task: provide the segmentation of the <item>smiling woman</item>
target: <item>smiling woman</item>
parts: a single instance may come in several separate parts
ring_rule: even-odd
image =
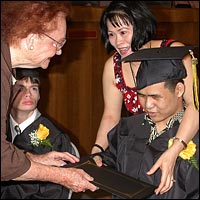
[[[94,144],[97,144],[105,150],[108,146],[108,133],[120,120],[122,111],[122,107],[124,104],[130,115],[137,115],[143,113],[144,109],[137,95],[137,85],[134,80],[140,67],[140,61],[132,65],[131,61],[122,63],[122,59],[143,49],[163,48],[167,47],[184,46],[182,42],[172,38],[161,38],[156,41],[156,35],[157,23],[156,18],[147,6],[144,1],[112,1],[104,10],[100,19],[100,31],[106,50],[114,53],[106,60],[104,67],[102,81],[104,104],[104,109]],[[184,78],[185,86],[185,91],[183,96],[186,106],[186,111],[176,136],[182,139],[187,143],[194,137],[197,132],[199,124],[199,114],[193,103],[193,85],[192,60],[189,54],[182,59],[187,72],[187,77]],[[159,169],[163,172],[156,192],[157,194],[165,192],[165,189],[168,185],[168,180],[172,180],[174,165],[179,153],[182,149],[182,145],[176,141],[175,143],[160,156],[159,160],[153,164],[147,173],[152,175]],[[91,152],[93,154],[101,151],[99,147],[93,146]],[[172,160],[169,161],[169,155]],[[153,74],[148,77],[152,78]],[[173,155],[169,152],[172,151]]]
[[[67,2],[59,2],[59,3],[52,1],[49,3],[42,1],[37,3],[23,2],[17,2],[19,3],[12,2],[12,6],[8,3],[2,4],[6,6],[6,10],[2,14],[2,29],[1,36],[5,42],[9,43],[12,59],[12,67],[18,67],[24,65],[31,66],[28,68],[33,68],[35,64],[43,68],[47,68],[49,64],[49,59],[46,58],[52,58],[56,54],[61,56],[61,49],[65,43],[66,39],[66,32],[67,28],[66,23],[66,18],[70,14],[71,8]],[[19,14],[17,9],[15,9],[16,6],[21,8],[23,13],[23,17],[19,16],[21,20],[12,20],[13,18],[17,18]],[[44,34],[48,36],[48,40],[42,37]],[[19,54],[18,51],[22,49],[24,54]],[[54,42],[52,46],[52,41],[49,41],[50,37]],[[44,9],[46,10],[46,14],[44,16]],[[26,19],[31,19],[31,22],[30,22]],[[34,10],[34,16],[32,14]],[[19,56],[15,56],[16,53]],[[9,15],[11,17],[6,17]],[[26,27],[26,29],[23,28]]]

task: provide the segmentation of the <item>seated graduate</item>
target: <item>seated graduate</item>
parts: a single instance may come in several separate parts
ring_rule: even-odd
[[[37,107],[40,96],[40,83],[39,74],[37,69],[29,69],[17,68],[17,80],[15,84],[23,86],[19,93],[16,96],[11,106],[10,117],[10,121],[9,125],[8,130],[7,140],[15,144],[18,148],[22,149],[27,152],[30,152],[34,154],[43,154],[51,151],[68,152],[72,154],[76,155],[76,152],[75,152],[71,142],[69,136],[61,130],[45,116],[41,114]],[[66,199],[71,196],[71,191],[63,186],[53,183],[48,182],[32,181],[10,181],[6,182],[1,182],[1,199]]]
[[[181,122],[185,109],[183,100],[184,86],[184,78],[187,76],[185,68],[182,62],[182,58],[189,52],[190,47],[168,47],[159,49],[155,48],[141,50],[134,53],[127,59],[122,59],[125,61],[135,61],[142,60],[137,75],[137,90],[140,102],[146,113],[134,116],[123,118],[120,121],[108,134],[109,148],[93,158],[98,160],[100,155],[104,164],[113,168],[118,171],[150,184],[157,186],[159,185],[161,176],[161,171],[160,169],[150,177],[147,172],[169,146],[176,142],[180,142],[183,148],[176,162],[174,169],[174,176],[172,180],[167,180],[169,186],[163,194],[154,194],[147,198],[158,199],[197,199],[199,195],[199,133],[187,144],[180,138],[175,137],[178,128]],[[118,198],[116,195],[112,198]]]

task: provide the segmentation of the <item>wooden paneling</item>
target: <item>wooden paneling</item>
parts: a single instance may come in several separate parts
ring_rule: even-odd
[[[66,132],[68,133],[73,141],[79,148],[81,155],[89,154],[95,139],[103,110],[102,83],[102,74],[105,61],[109,57],[101,41],[99,30],[99,21],[103,8],[97,7],[74,6],[74,12],[70,23],[68,23],[68,35],[69,39],[66,45],[64,46],[62,55],[53,58],[48,69],[40,71],[42,75],[41,98],[39,108],[42,112],[48,116]],[[195,45],[199,45],[199,14],[198,9],[163,9],[152,9],[159,23],[158,24],[157,38],[174,38],[181,41],[186,44]]]
[[[152,11],[156,17],[156,18],[158,22],[157,34],[157,38],[161,39],[166,38],[173,38],[182,42],[187,45],[195,45],[199,46],[199,9],[193,8],[195,9],[189,8],[164,8],[154,9],[152,7]]]

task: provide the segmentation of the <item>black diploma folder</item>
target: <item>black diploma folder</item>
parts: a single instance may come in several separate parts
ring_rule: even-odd
[[[112,169],[105,166],[99,167],[96,165],[92,158],[87,158],[89,159],[84,159],[78,163],[65,165],[64,167],[74,167],[82,169],[94,178],[94,182],[93,180],[92,183],[101,189],[118,196],[119,197],[127,199],[143,199],[153,194],[156,187],[136,179],[125,174]]]

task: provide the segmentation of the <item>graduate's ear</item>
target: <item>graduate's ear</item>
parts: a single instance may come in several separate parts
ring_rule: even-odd
[[[34,42],[36,38],[36,34],[31,33],[31,34],[28,35],[26,39],[26,45],[28,49],[29,50],[33,50],[34,48]]]
[[[182,97],[185,91],[185,85],[183,83],[179,82],[178,82],[176,86],[176,90],[177,94],[178,97]]]

